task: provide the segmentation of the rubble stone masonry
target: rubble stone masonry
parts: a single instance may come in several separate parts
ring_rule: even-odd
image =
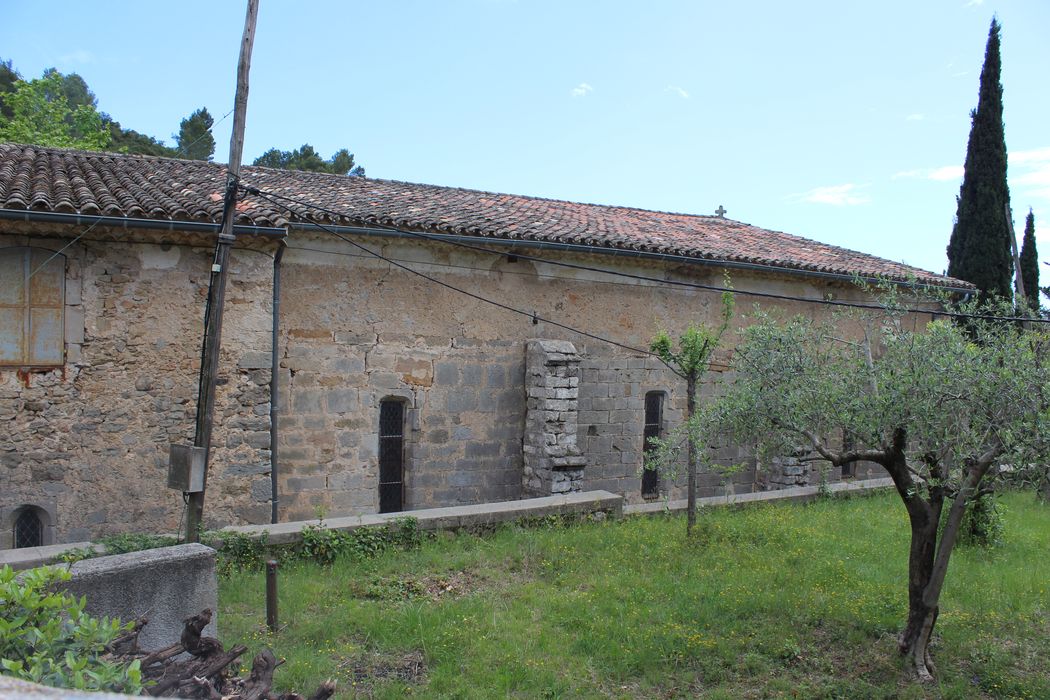
[[[380,403],[388,399],[403,401],[403,509],[514,499],[569,490],[605,489],[639,502],[646,393],[662,392],[666,430],[684,419],[684,385],[660,363],[642,354],[589,339],[540,320],[546,318],[642,349],[660,327],[677,334],[690,322],[717,319],[721,299],[714,293],[641,282],[417,241],[361,236],[362,243],[452,285],[521,310],[521,315],[491,306],[372,258],[323,235],[292,231],[283,260],[277,382],[279,520],[286,521],[377,512]],[[0,547],[10,546],[12,518],[25,505],[41,509],[50,541],[66,542],[126,531],[176,532],[183,514],[181,494],[166,489],[168,443],[192,440],[204,308],[214,240],[182,233],[93,231],[105,240],[80,240],[66,250],[66,364],[51,370],[0,369]],[[205,506],[206,526],[266,523],[270,518],[270,347],[274,242],[242,239],[234,253],[226,307],[211,463]],[[718,284],[723,271],[715,267],[675,267],[623,257],[616,259],[543,251],[543,255],[652,276]],[[830,286],[792,277],[739,273],[733,286],[822,297]],[[70,240],[45,229],[4,223],[0,247],[28,245],[56,251]],[[737,493],[762,486],[752,468],[731,477]],[[701,477],[702,496],[721,493],[725,486],[717,476]],[[664,478],[660,494],[680,499],[684,478],[673,484]],[[718,458],[747,459],[746,451],[726,448]],[[815,313],[809,305],[795,304],[785,312]],[[711,383],[701,388],[701,402],[715,391]]]

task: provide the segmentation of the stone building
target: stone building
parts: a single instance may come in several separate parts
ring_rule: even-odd
[[[720,293],[672,283],[719,286],[728,271],[737,290],[771,292],[804,300],[865,298],[851,282],[855,274],[966,291],[967,284],[890,261],[716,216],[692,216],[395,182],[248,167],[242,182],[261,191],[240,201],[227,296],[205,524],[257,523],[393,510],[504,500],[571,490],[607,489],[633,500],[682,494],[681,486],[641,471],[645,440],[682,420],[685,386],[643,351],[658,328],[679,332],[690,322],[716,319]],[[69,541],[129,530],[176,531],[184,514],[182,494],[166,489],[169,443],[192,443],[204,308],[225,180],[225,167],[211,163],[49,149],[0,144],[0,547]],[[806,481],[809,471],[786,459],[770,469],[745,469],[732,476],[736,493]],[[827,307],[802,301],[776,301],[789,313],[824,314]],[[726,488],[715,476],[700,481],[706,494]],[[726,447],[722,458],[747,460],[747,450]]]

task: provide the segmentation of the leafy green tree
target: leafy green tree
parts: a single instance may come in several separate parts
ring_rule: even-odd
[[[5,105],[12,110],[12,117],[0,117],[0,140],[44,146],[102,150],[110,143],[110,134],[101,116],[93,106],[86,104],[71,107],[65,90],[66,84],[62,76],[56,72],[50,70],[41,79],[16,82],[15,91],[4,98]]]
[[[364,168],[354,163],[354,155],[344,148],[336,152],[330,160],[325,160],[308,143],[292,151],[282,151],[276,148],[269,149],[254,161],[253,165],[273,168],[317,172],[364,177],[365,172]]]
[[[14,68],[11,60],[4,61],[0,59],[0,119],[4,118],[9,119],[13,117],[13,111],[5,102],[5,96],[15,91],[15,86],[21,79],[21,77]]]
[[[1028,303],[1034,311],[1038,311],[1040,306],[1039,299],[1039,278],[1038,255],[1035,237],[1034,220],[1034,213],[1030,210],[1027,216],[1022,246],[1019,259],[1021,276]]]
[[[181,121],[179,132],[175,137],[177,150],[181,157],[194,160],[210,161],[214,155],[215,147],[215,140],[211,132],[214,120],[206,108],[202,107]]]
[[[976,284],[983,301],[994,295],[1010,299],[1013,267],[1008,209],[1010,200],[1007,179],[1007,157],[1003,121],[1003,92],[1000,80],[1000,25],[994,17],[989,32],[983,69],[981,73],[978,106],[971,114],[972,125],[968,143],[963,180],[958,198],[955,223],[947,250],[949,260],[948,275]]]
[[[658,470],[673,462],[675,448],[684,441],[687,447],[687,534],[691,534],[696,522],[696,493],[700,443],[695,437],[695,425],[701,419],[696,395],[699,379],[709,370],[710,360],[727,328],[733,314],[734,300],[732,292],[724,292],[722,296],[722,307],[721,322],[717,327],[701,324],[690,323],[678,340],[678,351],[674,350],[670,335],[662,329],[651,341],[650,350],[658,357],[678,376],[687,382],[687,419],[682,436],[672,436],[671,440],[658,445],[649,467]]]
[[[167,146],[161,141],[131,129],[124,129],[119,122],[106,118],[106,125],[110,132],[111,140],[110,148],[114,151],[134,155],[141,155],[167,157],[175,158],[180,157],[180,152],[176,149]]]
[[[908,563],[908,617],[897,646],[920,680],[931,680],[935,671],[928,648],[939,611],[940,595],[968,505],[997,463],[1040,465],[1045,472],[1050,444],[1044,437],[1050,429],[1050,371],[1045,360],[1050,343],[1047,335],[1021,329],[1014,324],[973,320],[969,327],[938,320],[916,331],[895,312],[882,317],[854,318],[865,329],[861,340],[844,339],[843,327],[798,317],[784,323],[760,314],[744,332],[743,342],[735,349],[733,367],[737,374],[715,411],[710,432],[742,444],[757,444],[761,455],[791,454],[801,446],[813,452],[807,459],[827,461],[836,466],[862,461],[878,463],[889,473],[909,518],[911,535]]]

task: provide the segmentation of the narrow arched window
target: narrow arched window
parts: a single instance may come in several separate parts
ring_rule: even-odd
[[[15,548],[37,547],[43,545],[43,539],[44,529],[42,520],[34,508],[26,506],[19,511],[14,521],[13,538]]]
[[[405,401],[398,399],[384,399],[380,403],[379,448],[379,513],[396,512],[403,510],[404,465],[404,445]]]
[[[26,247],[0,248],[0,366],[25,366],[40,367],[61,366],[64,361],[64,297],[65,257],[48,250]]]
[[[645,394],[645,414],[643,434],[643,454],[647,459],[656,449],[651,440],[660,436],[663,420],[664,392],[655,391]],[[659,496],[659,476],[656,470],[645,468],[642,474],[641,492],[642,496],[648,498]]]

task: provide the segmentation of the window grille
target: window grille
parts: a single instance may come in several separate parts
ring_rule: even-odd
[[[47,250],[24,247],[0,249],[0,366],[61,366],[64,361],[64,292],[65,258]]]
[[[32,508],[26,507],[21,510],[14,523],[14,544],[15,548],[35,547],[43,545],[43,524],[39,516]]]
[[[381,401],[380,406],[379,451],[379,513],[396,512],[403,510],[404,463],[404,425],[405,403],[399,400],[390,399]]]
[[[643,434],[644,438],[643,455],[647,458],[655,451],[655,447],[651,442],[651,438],[655,438],[660,436],[663,419],[663,408],[664,392],[648,392],[645,397],[645,418]],[[643,497],[654,497],[659,495],[659,476],[656,470],[645,468],[642,474],[641,492]]]

